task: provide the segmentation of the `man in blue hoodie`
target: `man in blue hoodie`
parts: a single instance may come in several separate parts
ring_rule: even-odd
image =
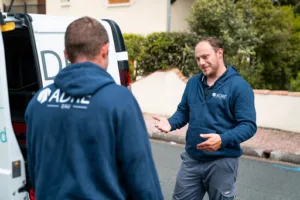
[[[37,200],[127,200],[159,200],[163,199],[156,169],[152,158],[151,147],[141,111],[137,102],[130,91],[125,87],[117,85],[106,70],[108,66],[108,36],[106,30],[96,19],[84,17],[73,22],[68,26],[65,36],[65,56],[72,63],[57,74],[53,84],[40,90],[31,101],[26,111],[28,160],[28,167],[30,179],[36,193]]]
[[[190,78],[187,84],[180,103],[174,115],[168,119],[153,116],[158,122],[155,127],[166,133],[173,130],[178,129],[189,123],[186,138],[186,152],[181,154],[182,164],[178,173],[173,196],[173,200],[187,200],[202,199],[207,191],[210,200],[216,200],[233,199],[235,195],[235,184],[237,176],[238,166],[238,159],[242,154],[240,144],[253,136],[257,130],[256,121],[256,113],[254,103],[254,93],[250,86],[238,73],[233,67],[224,65],[222,43],[215,38],[205,38],[196,45],[195,52],[195,56],[198,65],[202,72],[194,77]]]

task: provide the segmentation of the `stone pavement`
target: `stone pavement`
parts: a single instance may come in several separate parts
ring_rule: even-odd
[[[241,146],[244,152],[244,155],[254,156],[267,159],[286,162],[297,164],[300,164],[300,133],[295,133],[277,130],[266,129],[262,128],[258,128],[257,133],[249,140],[241,144]],[[170,142],[174,142],[180,144],[185,144],[185,136],[187,128],[187,125],[181,129],[173,131],[167,134],[159,132],[155,125],[155,120],[152,118],[153,114],[144,113],[144,118],[147,128],[149,136],[152,139],[162,140]],[[160,116],[163,117],[168,117],[166,116]]]

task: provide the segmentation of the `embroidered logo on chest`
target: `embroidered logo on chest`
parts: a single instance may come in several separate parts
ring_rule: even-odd
[[[223,100],[226,100],[227,96],[228,95],[216,93],[214,93],[211,95],[215,98]]]

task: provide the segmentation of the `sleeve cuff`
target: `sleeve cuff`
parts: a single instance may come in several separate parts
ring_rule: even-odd
[[[172,120],[173,119],[169,118],[168,121],[171,127],[171,130],[169,131],[172,131],[176,129],[175,125]]]
[[[223,133],[225,134],[220,134],[221,140],[222,141],[221,148],[224,148],[229,144],[230,140],[230,135],[227,133]]]

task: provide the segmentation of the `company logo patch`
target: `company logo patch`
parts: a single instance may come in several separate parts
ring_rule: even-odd
[[[91,96],[82,97],[80,98],[76,98],[66,95],[66,93],[61,91],[60,89],[56,89],[52,94],[52,92],[50,88],[47,88],[40,92],[36,100],[42,104],[46,103],[47,107],[55,108],[68,109],[74,108],[77,109],[87,109],[87,107],[90,103],[90,100]]]
[[[51,91],[49,88],[47,88],[42,91],[40,93],[37,98],[37,99],[41,104],[45,103],[48,99],[49,95],[50,97]]]
[[[221,99],[225,100],[227,97],[227,95],[223,94],[214,93],[211,95],[215,98]]]

